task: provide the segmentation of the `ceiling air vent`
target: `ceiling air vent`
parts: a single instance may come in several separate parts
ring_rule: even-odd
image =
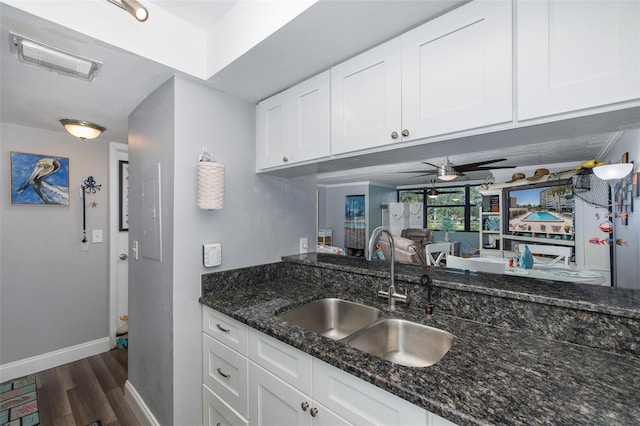
[[[11,33],[12,44],[17,48],[17,53],[18,57],[22,62],[46,69],[55,71],[64,75],[71,76],[91,82],[102,65],[101,62],[95,61],[52,46]]]

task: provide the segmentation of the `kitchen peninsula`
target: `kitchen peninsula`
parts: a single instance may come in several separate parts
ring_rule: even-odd
[[[376,289],[388,284],[388,261],[368,262],[362,259],[312,253],[282,258],[283,262],[202,275],[202,304],[420,407],[460,425],[499,424],[639,424],[640,414],[637,397],[640,392],[640,294],[634,291],[485,274],[473,274],[436,268],[399,264],[396,270],[396,286],[408,290],[409,303],[394,312],[385,312],[384,317],[403,318],[445,330],[456,336],[452,348],[437,364],[424,368],[403,367],[282,321],[277,315],[293,307],[324,297],[336,297],[385,309],[385,302],[375,298]],[[435,315],[428,317],[424,314],[425,289],[418,282],[424,272],[432,277]]]

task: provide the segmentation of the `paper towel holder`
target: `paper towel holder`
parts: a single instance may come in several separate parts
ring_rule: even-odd
[[[225,167],[223,164],[216,162],[206,148],[203,148],[197,164],[197,204],[198,208],[206,210],[220,210],[224,208],[224,203],[225,181],[224,177]]]

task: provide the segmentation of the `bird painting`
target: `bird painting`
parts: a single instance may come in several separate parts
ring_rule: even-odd
[[[12,204],[36,204],[59,205],[69,205],[69,194],[68,159],[62,158],[20,153],[11,153],[12,187]]]

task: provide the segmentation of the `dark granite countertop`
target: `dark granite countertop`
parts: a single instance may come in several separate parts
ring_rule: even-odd
[[[290,278],[263,280],[256,273],[251,286],[227,276],[213,286],[203,282],[202,303],[419,406],[461,425],[496,424],[523,425],[546,424],[595,425],[640,425],[640,359],[543,338],[526,333],[499,328],[437,312],[433,317],[426,317],[421,309],[399,305],[399,309],[384,316],[407,319],[449,331],[456,336],[452,349],[437,364],[422,369],[397,365],[280,320],[277,314],[306,302],[325,297],[337,297],[374,306],[385,310],[385,303],[369,293],[364,294]],[[636,312],[631,303],[628,307],[622,302],[609,305],[585,297],[577,302],[605,310],[611,308]],[[474,284],[488,291],[512,292],[509,281],[486,283],[486,276]],[[321,265],[328,268],[347,268],[351,274],[362,266],[349,259],[326,259],[331,265]],[[304,259],[286,258],[290,262],[324,262],[323,257],[313,254]],[[402,279],[412,280],[416,277],[402,265],[396,270]],[[455,281],[441,276],[431,268],[430,272],[434,280],[452,281],[447,285],[458,285]],[[553,294],[534,295],[530,297],[554,298]],[[377,274],[375,266],[366,273]]]
[[[640,292],[636,290],[621,289],[587,284],[525,278],[511,275],[481,274],[443,268],[428,267],[429,275],[440,286],[519,300],[523,300],[563,307],[640,319]],[[316,253],[287,256],[282,260],[296,263],[347,272],[388,277],[390,265],[385,261],[367,262],[362,258]],[[425,271],[425,267],[397,262],[395,269],[396,279],[416,283]]]

